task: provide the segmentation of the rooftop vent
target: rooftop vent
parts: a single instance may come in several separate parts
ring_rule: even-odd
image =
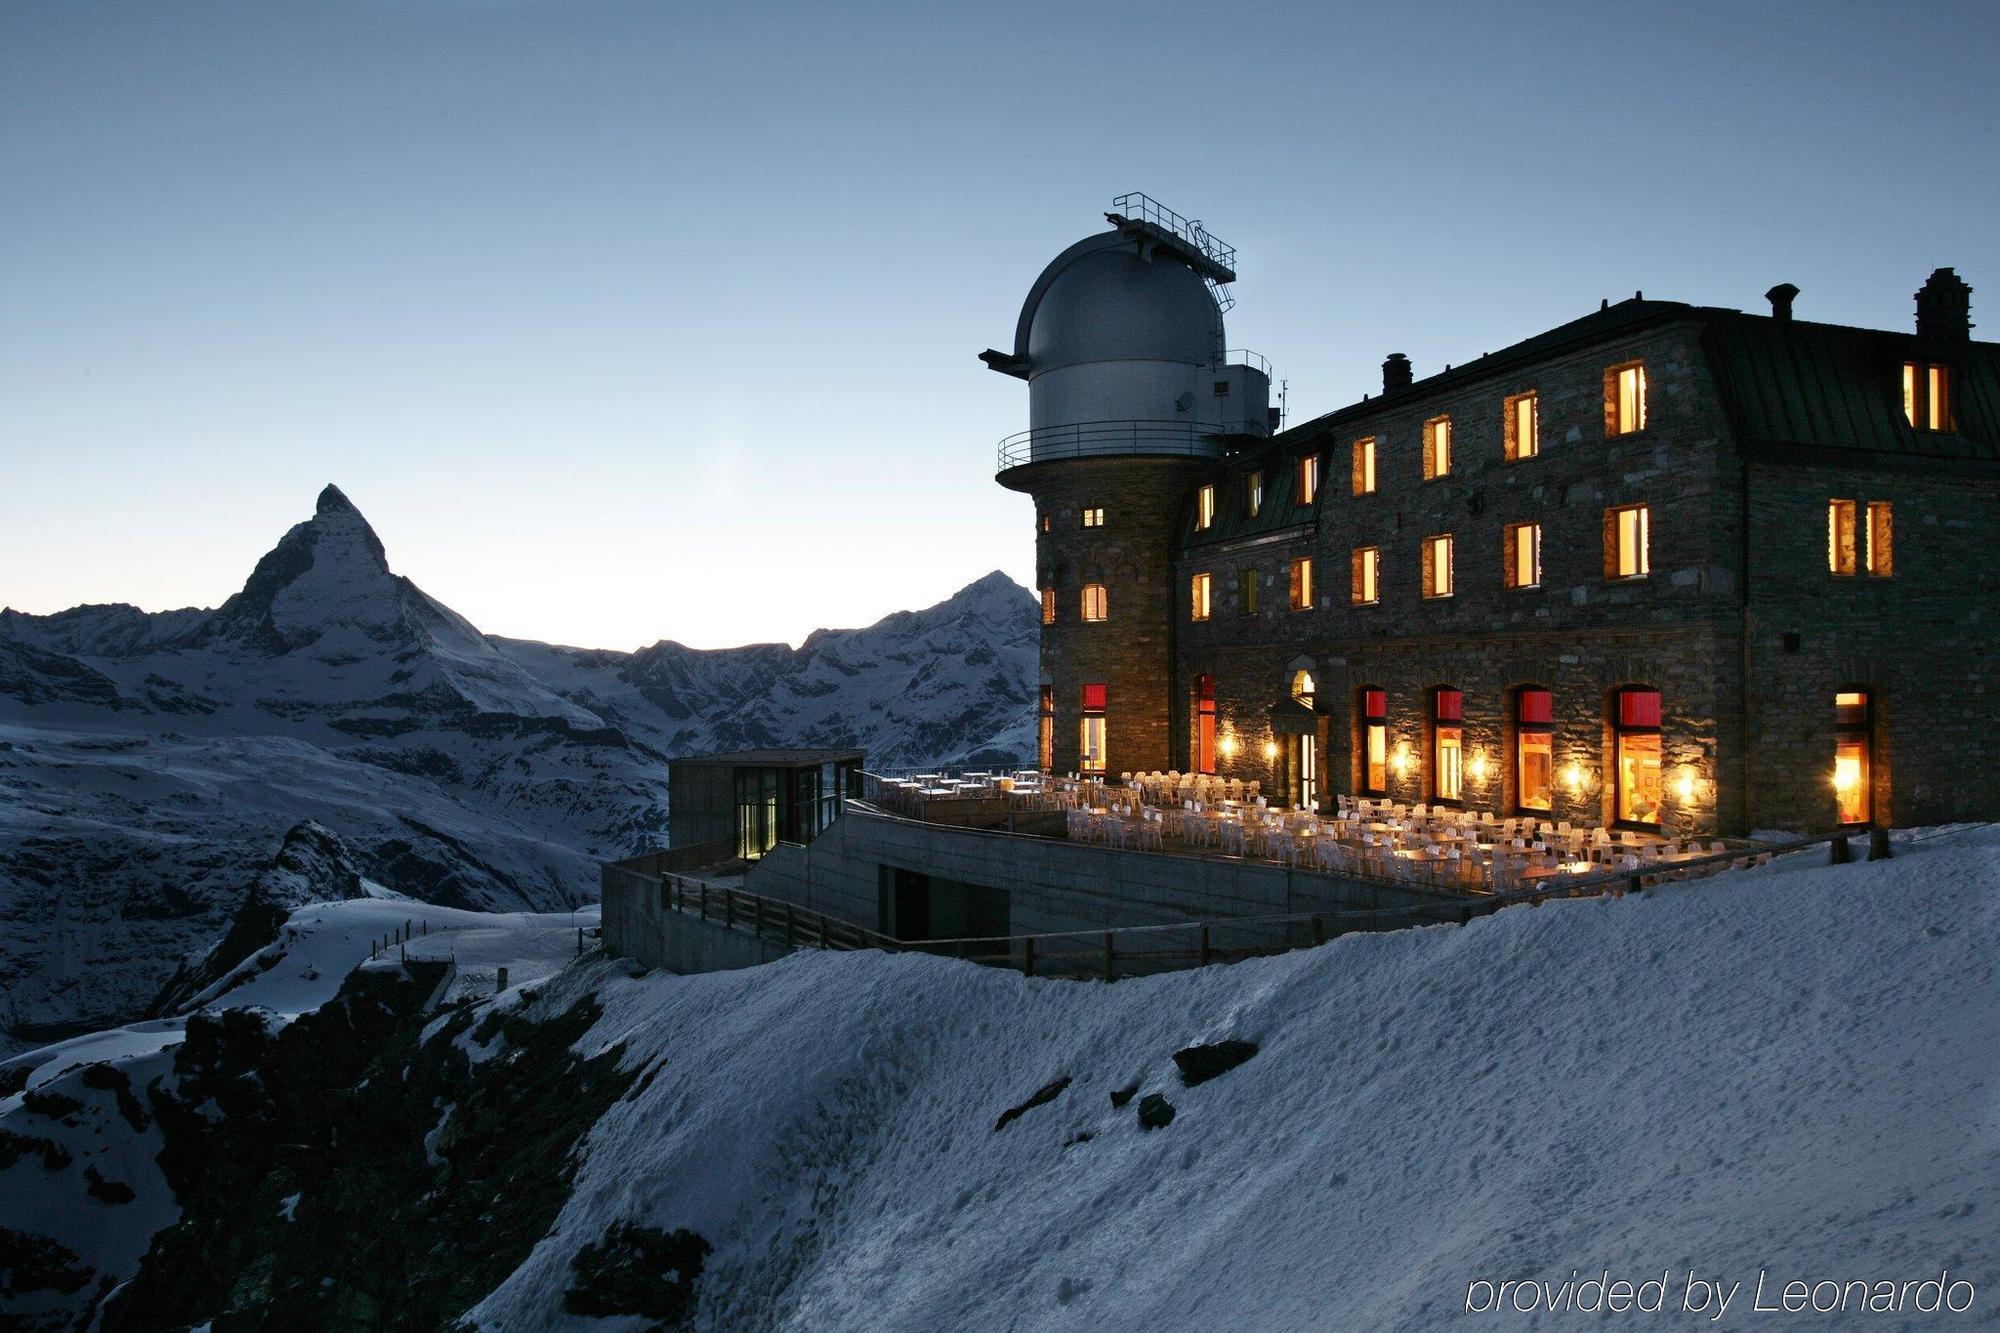
[[[1782,321],[1791,321],[1793,314],[1793,303],[1800,290],[1795,284],[1781,283],[1774,286],[1765,293],[1771,307],[1771,318]]]
[[[1383,390],[1385,394],[1410,387],[1413,378],[1411,363],[1405,354],[1398,352],[1390,355],[1382,364]]]
[[[1920,337],[1968,341],[1973,326],[1969,318],[1971,288],[1949,267],[1940,267],[1934,271],[1916,295],[1916,332]]]

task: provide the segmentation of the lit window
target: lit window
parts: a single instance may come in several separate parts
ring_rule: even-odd
[[[1038,716],[1038,748],[1039,766],[1045,771],[1053,770],[1054,716],[1054,701],[1055,693],[1053,685],[1043,685],[1040,691],[1040,704]]]
[[[1204,674],[1197,677],[1194,688],[1194,709],[1195,715],[1193,768],[1197,773],[1210,774],[1215,773],[1216,735],[1216,712],[1215,681],[1213,675]]]
[[[1085,584],[1082,589],[1082,620],[1086,622],[1102,622],[1108,619],[1108,609],[1107,592],[1104,584]]]
[[[1541,525],[1534,523],[1507,525],[1503,531],[1504,561],[1504,585],[1510,588],[1535,588],[1541,585],[1541,562],[1540,557]]]
[[[1352,448],[1352,493],[1357,496],[1376,492],[1376,440],[1372,437],[1354,441]]]
[[[1198,489],[1196,524],[1197,530],[1207,530],[1212,527],[1215,515],[1215,485],[1205,484]]]
[[[1056,616],[1056,590],[1052,587],[1044,587],[1041,591],[1041,620],[1044,625],[1055,624]]]
[[[1643,431],[1647,423],[1646,376],[1643,364],[1636,362],[1610,368],[1605,373],[1605,415],[1607,436],[1619,436]]]
[[[1082,691],[1082,714],[1080,728],[1079,771],[1090,773],[1106,772],[1107,686],[1103,684],[1085,684]]]
[[[1616,819],[1627,823],[1652,824],[1659,823],[1662,789],[1661,697],[1656,690],[1640,687],[1623,689],[1614,696],[1614,712],[1616,795]]]
[[[1299,669],[1294,674],[1291,682],[1290,693],[1292,698],[1301,702],[1309,708],[1313,707],[1316,695],[1316,684],[1309,670]]]
[[[1255,616],[1258,612],[1259,589],[1260,581],[1258,573],[1254,568],[1246,568],[1238,572],[1238,603],[1240,613],[1247,616]]]
[[[1245,485],[1245,511],[1246,517],[1254,518],[1258,516],[1262,506],[1264,490],[1264,474],[1260,469],[1248,474]]]
[[[1290,608],[1294,611],[1308,609],[1312,606],[1312,563],[1309,557],[1292,560],[1290,568]]]
[[[1040,516],[1039,523],[1040,531],[1046,533],[1052,531],[1052,523],[1051,516],[1045,512]]]
[[[1890,502],[1871,502],[1866,506],[1867,520],[1866,568],[1870,575],[1884,577],[1893,574],[1893,508]]]
[[[1504,405],[1504,456],[1509,461],[1518,461],[1536,456],[1539,451],[1538,396],[1532,391],[1506,398]]]
[[[1422,545],[1423,567],[1422,596],[1426,598],[1442,598],[1453,596],[1453,537],[1449,533],[1424,539]]]
[[[1845,691],[1835,695],[1835,759],[1833,779],[1838,823],[1844,825],[1866,824],[1872,822],[1872,748],[1870,698],[1866,691]]]
[[[1191,585],[1191,618],[1195,621],[1204,621],[1209,619],[1211,610],[1211,575],[1205,572],[1192,575]]]
[[[1082,510],[1082,527],[1087,528],[1096,528],[1104,526],[1105,520],[1105,510],[1101,507],[1087,507]]]
[[[1605,577],[1615,579],[1646,577],[1650,571],[1649,534],[1649,508],[1643,504],[1609,509],[1604,512]]]
[[[1388,769],[1387,720],[1386,690],[1364,687],[1359,693],[1359,713],[1361,733],[1359,787],[1361,794],[1377,796],[1386,794]]]
[[[1454,688],[1442,687],[1433,691],[1434,718],[1433,775],[1434,799],[1455,803],[1462,800],[1463,761],[1463,714],[1462,692]]]
[[[1951,378],[1949,368],[1943,364],[1912,363],[1903,364],[1903,402],[1906,419],[1913,428],[1935,431],[1954,431],[1956,427],[1951,396]]]
[[[1857,505],[1854,500],[1836,500],[1829,501],[1828,516],[1828,555],[1830,572],[1837,575],[1854,575],[1857,570],[1856,550],[1857,542]]]
[[[1518,690],[1516,697],[1516,782],[1517,804],[1522,811],[1545,812],[1551,811],[1554,780],[1552,695],[1548,690],[1529,687]]]
[[[1426,481],[1448,476],[1452,469],[1452,431],[1450,417],[1441,416],[1425,422],[1423,428],[1423,476]]]
[[[1380,553],[1379,548],[1373,546],[1354,549],[1351,559],[1351,581],[1350,600],[1352,605],[1370,605],[1379,602],[1379,585]]]
[[[1316,501],[1319,481],[1319,459],[1317,453],[1303,457],[1298,460],[1298,504],[1309,505]]]

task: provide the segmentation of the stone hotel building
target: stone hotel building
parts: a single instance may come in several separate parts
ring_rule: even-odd
[[[1253,778],[1298,804],[1329,807],[1342,792],[1640,828],[1727,833],[2000,818],[1989,705],[2000,704],[2000,345],[1971,339],[1970,288],[1946,267],[1922,283],[1911,331],[1861,329],[1795,318],[1792,286],[1771,289],[1767,314],[1634,297],[1422,379],[1401,354],[1383,363],[1381,394],[1281,430],[1261,358],[1225,349],[1234,254],[1201,227],[1140,196],[1126,196],[1104,231],[1068,248],[1034,282],[1010,349],[981,359],[1030,385],[1030,429],[1002,443],[998,481],[1033,498],[1043,622],[1040,763],[1059,772],[1199,771]]]

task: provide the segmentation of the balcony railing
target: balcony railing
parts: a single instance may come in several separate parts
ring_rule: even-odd
[[[1123,216],[1149,223],[1180,238],[1209,259],[1233,271],[1237,251],[1206,230],[1200,220],[1186,218],[1143,193],[1134,192],[1117,196],[1112,206]]]
[[[1226,453],[1218,425],[1185,419],[1160,421],[1134,420],[1089,422],[1027,430],[1004,438],[997,449],[999,472],[1030,463],[1084,457],[1139,455],[1166,455],[1218,457]]]

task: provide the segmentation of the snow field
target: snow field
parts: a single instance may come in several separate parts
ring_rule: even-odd
[[[1284,957],[1106,986],[1024,978],[916,955],[808,954],[744,973],[626,978],[610,963],[562,973],[542,1000],[559,1008],[593,987],[607,1009],[586,1043],[625,1043],[627,1062],[660,1068],[641,1096],[614,1106],[592,1133],[572,1198],[549,1239],[474,1314],[484,1328],[598,1327],[560,1313],[570,1257],[615,1220],[697,1230],[714,1244],[699,1318],[706,1327],[903,1328],[1568,1328],[1588,1315],[1466,1315],[1470,1282],[1586,1275],[1754,1278],[1927,1278],[1945,1267],[1980,1284],[1986,1318],[2000,1305],[2000,1246],[1988,1213],[2000,1175],[1995,911],[2000,831],[1980,830],[1903,846],[1894,862],[1828,867],[1812,856],[1638,896],[1514,909],[1470,925],[1351,937]],[[1178,1047],[1235,1036],[1261,1044],[1249,1063],[1199,1088],[1181,1088],[1170,1057]],[[1147,1133],[1107,1095],[1137,1078],[1179,1109],[1171,1126]],[[1075,1083],[998,1133],[994,1118],[1061,1074]]]

